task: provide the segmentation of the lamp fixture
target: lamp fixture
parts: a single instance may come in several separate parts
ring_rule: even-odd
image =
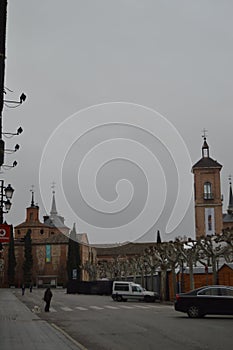
[[[12,203],[11,203],[10,199],[12,198],[14,191],[14,190],[10,184],[9,183],[7,187],[4,187],[4,180],[0,180],[0,224],[4,223],[3,222],[3,215],[4,213],[8,213],[11,208]],[[7,199],[5,200],[4,201],[4,196]],[[5,208],[5,212],[4,210]]]
[[[7,199],[11,199],[13,195],[14,191],[14,190],[10,184],[8,184],[8,186],[4,188],[5,195]]]
[[[17,166],[18,162],[17,164],[17,161],[14,161],[12,165],[7,165],[5,164],[1,166],[5,169],[7,169],[12,168],[16,166]]]
[[[19,101],[9,100],[4,100],[4,103],[8,103],[17,104],[19,105],[23,103],[26,99],[26,95],[23,93],[22,93],[19,98]]]
[[[20,145],[18,144],[16,144],[14,149],[13,150],[11,149],[5,149],[5,152],[9,154],[9,153],[13,153],[17,151],[18,149],[19,151]]]
[[[15,133],[7,132],[2,132],[3,135],[9,135],[13,136],[16,135],[20,135],[23,131],[22,127],[19,127]]]

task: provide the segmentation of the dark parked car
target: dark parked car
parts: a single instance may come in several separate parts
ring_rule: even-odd
[[[214,285],[212,286],[205,286],[191,291],[186,293],[181,293],[176,295],[176,299],[174,305],[176,311],[184,312],[188,314],[188,316],[192,318],[203,317],[208,314],[223,315],[233,315],[233,286],[226,286]]]

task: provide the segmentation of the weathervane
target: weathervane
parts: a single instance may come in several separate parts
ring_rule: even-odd
[[[207,132],[207,131],[204,127],[203,131],[203,135],[201,136],[205,139],[203,140],[206,140]]]

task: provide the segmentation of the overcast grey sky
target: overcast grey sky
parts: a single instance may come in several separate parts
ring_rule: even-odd
[[[54,130],[71,115],[92,105],[117,101],[122,101],[144,106],[155,110],[171,122],[183,139],[189,151],[193,164],[201,157],[202,129],[207,128],[211,156],[223,165],[221,176],[225,211],[228,198],[228,175],[233,172],[233,164],[231,152],[232,129],[233,59],[233,24],[232,20],[233,4],[232,0],[156,0],[150,1],[133,0],[65,1],[53,0],[43,1],[9,0],[7,27],[7,53],[5,86],[15,92],[7,95],[8,99],[14,99],[20,95],[23,90],[27,96],[27,101],[17,109],[4,108],[3,127],[5,131],[15,131],[19,125],[25,130],[22,135],[6,141],[8,148],[14,147],[15,143],[20,143],[21,147],[19,152],[6,157],[9,164],[16,159],[18,164],[15,169],[4,171],[2,177],[15,188],[12,210],[5,216],[9,223],[18,224],[24,220],[26,207],[30,202],[30,190],[32,183],[35,187],[35,197],[40,207],[41,219],[45,211],[40,195],[39,176],[39,168],[43,150]],[[193,214],[193,202],[188,213],[172,237],[178,233],[192,235],[194,231]],[[57,173],[48,172],[47,185],[49,194],[46,205],[50,210],[51,198],[51,182],[59,182]],[[69,225],[76,221],[78,229],[82,231],[86,228],[73,213],[65,222]],[[64,215],[62,198],[57,192],[57,205],[59,214]],[[157,195],[155,206],[164,200]],[[174,188],[178,181],[174,178]],[[96,241],[92,233],[91,241]]]

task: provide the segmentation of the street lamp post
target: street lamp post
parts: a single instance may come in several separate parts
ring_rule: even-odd
[[[9,183],[7,187],[4,187],[4,180],[0,180],[0,224],[3,224],[3,215],[4,213],[8,213],[10,209],[12,204],[10,201],[11,197],[12,198],[14,191],[14,190]],[[4,200],[4,196],[5,198],[7,200]],[[4,210],[5,207],[5,212]]]

